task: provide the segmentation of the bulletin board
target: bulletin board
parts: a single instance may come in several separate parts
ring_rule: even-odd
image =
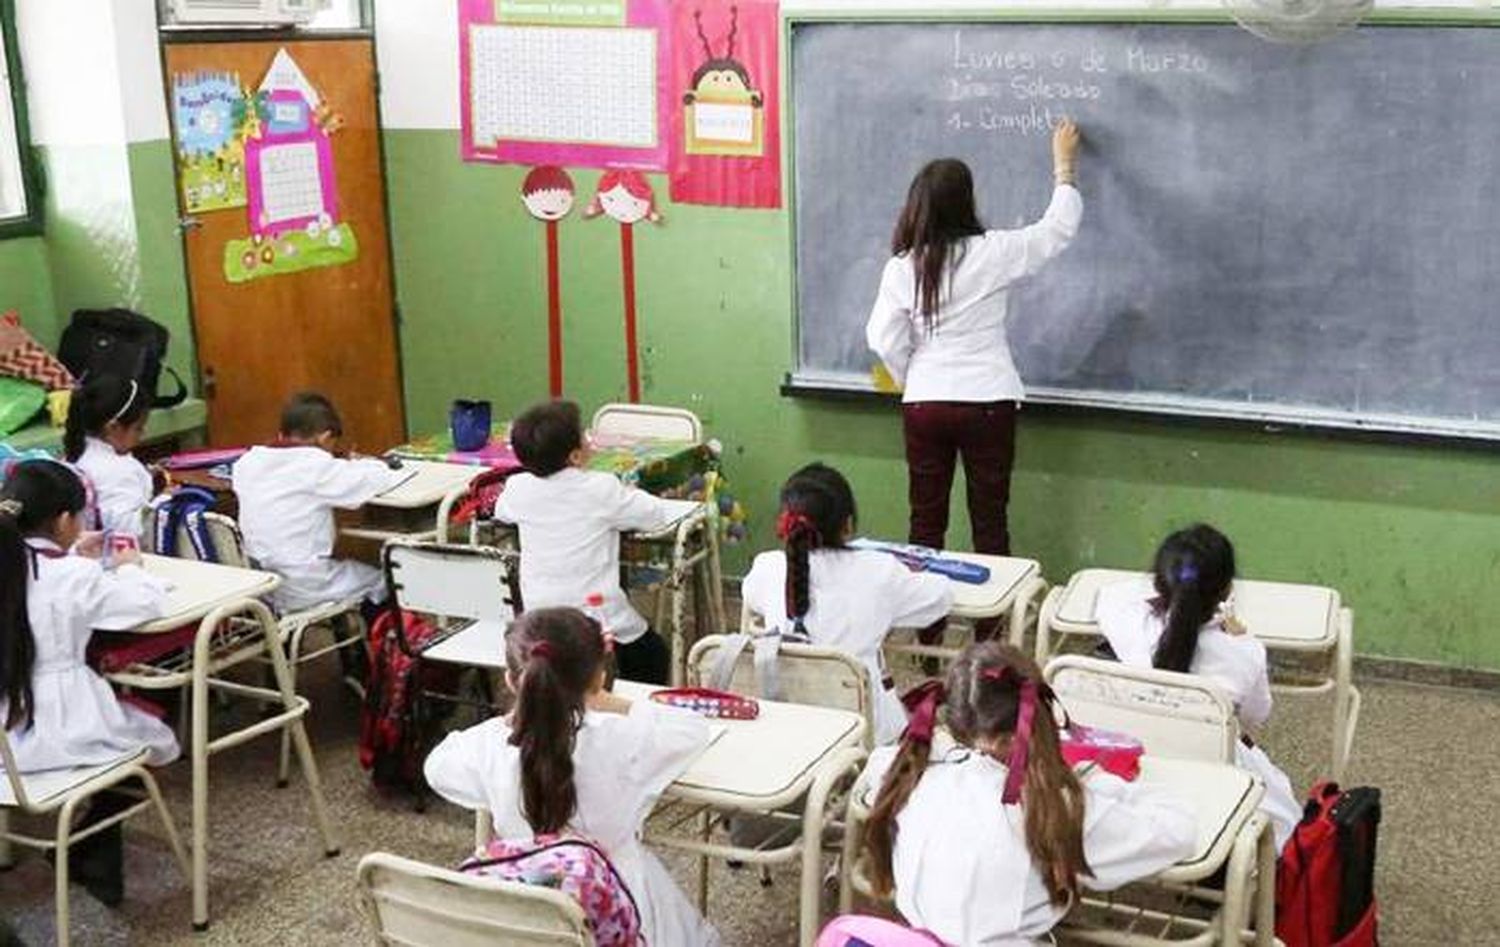
[[[668,105],[668,18],[666,0],[459,0],[462,154],[466,161],[666,170],[670,144],[662,120]]]

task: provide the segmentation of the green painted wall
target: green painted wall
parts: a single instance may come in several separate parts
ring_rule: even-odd
[[[16,309],[20,313],[24,325],[50,342],[54,324],[54,303],[45,241],[40,237],[14,237],[0,240],[0,312]]]
[[[172,338],[168,361],[193,388],[195,360],[181,245],[176,229],[176,203],[171,150],[166,140],[129,144],[45,146],[39,149],[48,185],[45,204],[44,232],[55,314],[46,342],[53,342],[74,309],[125,306],[144,312],[168,328]]]
[[[1497,582],[1500,468],[1483,449],[1373,444],[1106,416],[1065,416],[1033,409],[1022,418],[1012,511],[1016,552],[1038,558],[1055,580],[1089,564],[1132,566],[1147,563],[1156,541],[1169,528],[1201,517],[1216,522],[1236,540],[1245,575],[1335,585],[1356,610],[1356,641],[1361,652],[1500,668],[1500,641],[1487,626],[1500,605]],[[817,457],[837,464],[854,480],[868,532],[900,537],[907,512],[898,414],[891,405],[787,399],[777,392],[792,351],[788,248],[785,214],[664,205],[665,224],[637,226],[638,291],[647,400],[694,408],[728,449],[727,474],[754,514],[752,548],[763,547],[778,482],[795,466]],[[409,412],[414,431],[441,426],[451,397],[491,397],[503,415],[546,395],[543,228],[519,204],[519,169],[462,164],[453,131],[389,131],[385,137]],[[576,213],[561,225],[567,392],[590,408],[624,393],[618,227],[605,218],[585,221]],[[578,172],[580,210],[596,179],[594,172]],[[747,549],[729,553],[730,572],[742,570]],[[955,491],[955,523],[963,523],[961,490]],[[950,545],[967,542],[966,525],[951,536]]]

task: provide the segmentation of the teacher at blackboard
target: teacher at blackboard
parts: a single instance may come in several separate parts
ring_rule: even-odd
[[[1066,247],[1077,232],[1083,204],[1075,183],[1076,156],[1080,135],[1072,120],[1064,120],[1053,129],[1052,146],[1055,189],[1042,219],[1018,230],[985,230],[976,215],[971,171],[960,159],[930,161],[915,177],[894,230],[892,249],[866,329],[867,342],[903,394],[904,433],[909,482],[910,542],[944,549],[950,491],[958,457],[963,461],[975,552],[1002,555],[1010,553],[1007,517],[1017,407],[1024,394],[1005,333],[1012,284],[1034,273]]]

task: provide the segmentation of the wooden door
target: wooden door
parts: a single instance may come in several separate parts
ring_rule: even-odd
[[[226,273],[226,244],[251,238],[248,207],[196,212],[185,210],[183,227],[198,358],[208,409],[209,438],[216,445],[234,446],[264,442],[276,434],[280,406],[290,393],[310,388],[332,397],[344,419],[347,444],[371,452],[392,446],[405,438],[377,111],[372,40],[362,38],[297,41],[169,42],[165,49],[169,104],[174,74],[237,73],[243,86],[256,91],[279,50],[285,48],[319,98],[342,122],[329,123],[337,220],[352,228],[359,254],[350,262],[231,283]]]

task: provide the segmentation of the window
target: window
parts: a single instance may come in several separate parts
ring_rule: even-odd
[[[26,131],[24,93],[15,28],[13,0],[0,0],[0,236],[38,231],[40,212],[32,185],[34,180]]]
[[[317,14],[306,27],[312,30],[362,30],[366,24],[364,0],[327,0],[327,7]]]

